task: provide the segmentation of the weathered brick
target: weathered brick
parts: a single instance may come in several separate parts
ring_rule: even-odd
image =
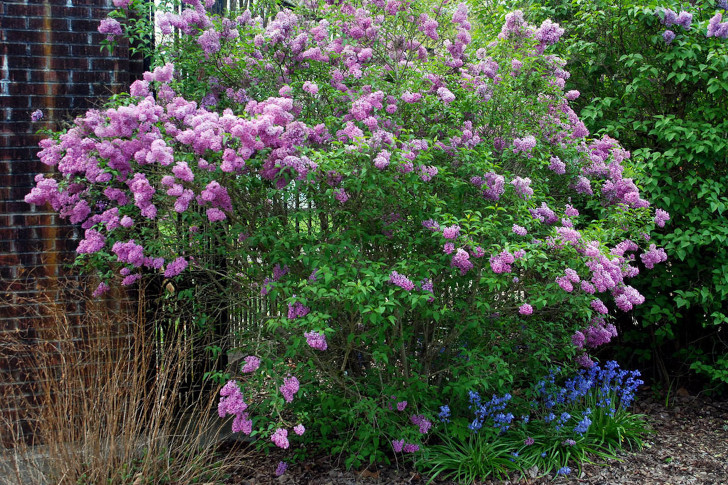
[[[29,5],[22,3],[14,3],[9,1],[4,3],[4,14],[8,17],[39,17],[44,15],[45,11],[45,7],[41,5]]]
[[[38,401],[37,376],[27,364],[27,355],[9,355],[2,347],[3,336],[12,335],[26,342],[38,340],[42,334],[37,330],[51,322],[44,314],[40,299],[54,299],[62,302],[61,310],[76,327],[80,335],[84,335],[81,316],[84,310],[79,298],[57,290],[62,285],[80,287],[77,275],[69,272],[67,264],[72,261],[81,231],[62,220],[46,206],[36,207],[25,203],[23,197],[33,187],[35,174],[53,171],[37,159],[39,136],[34,132],[42,127],[57,129],[61,120],[70,119],[99,104],[98,97],[128,89],[128,80],[140,78],[142,64],[137,59],[131,60],[127,45],[123,42],[110,54],[100,51],[100,41],[106,37],[97,31],[99,20],[106,17],[112,6],[109,0],[8,0],[0,4],[4,42],[0,49],[8,60],[9,96],[3,97],[0,112],[0,308],[7,297],[18,304],[0,312],[0,396],[10,389],[28,403]],[[2,417],[14,416],[19,425],[29,429],[32,425],[13,409],[22,409],[22,401],[3,401]],[[43,122],[31,123],[29,117],[34,109],[42,109],[45,115]]]
[[[27,25],[27,18],[21,15],[19,16],[8,16],[3,19],[3,27],[6,32],[12,31],[14,30],[21,31],[28,28]]]
[[[71,22],[71,30],[74,31],[80,31],[78,30],[92,32],[97,31],[98,27],[100,23],[99,20],[77,19],[73,19]]]

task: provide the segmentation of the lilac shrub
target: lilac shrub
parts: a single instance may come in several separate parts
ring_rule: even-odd
[[[498,39],[474,39],[466,5],[440,5],[428,11],[406,2],[374,0],[342,3],[308,2],[298,11],[281,10],[267,25],[247,12],[212,17],[198,0],[187,0],[181,12],[160,12],[156,19],[164,38],[158,49],[159,64],[104,110],[90,110],[68,129],[42,141],[40,159],[57,172],[39,176],[26,202],[47,204],[84,230],[77,257],[101,278],[97,296],[113,284],[132,285],[149,273],[180,280],[207,273],[218,289],[205,303],[247,312],[263,297],[272,308],[238,336],[246,359],[239,382],[260,397],[245,418],[279,448],[301,439],[287,431],[308,416],[306,437],[317,436],[319,445],[340,452],[349,435],[361,443],[346,465],[385,459],[393,450],[419,450],[427,435],[425,410],[469,381],[526,383],[555,359],[591,367],[588,350],[613,338],[609,321],[615,311],[628,311],[643,299],[628,283],[637,272],[634,255],[654,216],[665,222],[670,215],[654,214],[631,177],[630,154],[610,137],[592,138],[569,104],[579,93],[565,92],[565,61],[548,52],[564,32],[557,24],[528,25],[519,11],[508,15]],[[391,394],[409,402],[417,423],[387,408]],[[657,247],[646,262],[656,264],[666,259]],[[124,9],[114,16],[126,26]]]

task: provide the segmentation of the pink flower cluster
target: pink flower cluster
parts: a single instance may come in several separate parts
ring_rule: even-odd
[[[243,373],[250,373],[254,372],[259,368],[260,364],[260,358],[253,356],[246,356],[244,359],[245,364],[243,365],[242,370]]]
[[[526,23],[522,10],[516,10],[505,15],[505,22],[498,37],[504,40],[511,39],[526,38],[534,36],[534,29]]]
[[[98,32],[102,34],[107,34],[107,40],[113,40],[114,36],[118,35],[122,35],[122,27],[120,23],[116,20],[112,18],[107,18],[102,20],[98,28]]]
[[[576,364],[584,368],[588,369],[592,368],[595,364],[593,360],[585,353],[580,355],[575,359]]]
[[[271,435],[271,441],[276,444],[279,448],[288,449],[290,445],[287,437],[289,432],[285,429],[279,428]]]
[[[388,150],[381,150],[378,154],[373,160],[375,167],[381,170],[385,169],[390,164],[390,160],[391,154]]]
[[[392,440],[392,445],[395,452],[400,453],[398,452],[413,453],[419,451],[419,445],[410,443],[405,443],[404,439],[399,440]]]
[[[673,25],[677,25],[681,26],[684,30],[689,30],[692,22],[693,16],[692,14],[686,11],[682,11],[678,14],[668,8],[664,10],[664,16],[662,22],[667,28]]]
[[[287,315],[289,319],[293,320],[293,319],[305,317],[310,312],[310,308],[304,305],[300,302],[295,302],[288,305],[288,313]]]
[[[527,177],[523,178],[516,176],[511,182],[512,186],[513,185],[518,196],[524,199],[528,199],[532,197],[534,193],[533,189],[530,187],[531,179]]]
[[[461,229],[459,225],[454,225],[446,227],[443,230],[443,235],[445,239],[450,239],[452,240],[457,239],[458,235],[459,237],[460,231]]]
[[[452,258],[451,262],[451,266],[456,268],[460,270],[460,275],[465,275],[469,270],[473,268],[473,264],[470,260],[470,254],[465,250],[461,248],[458,248],[455,254]]]
[[[482,178],[479,176],[475,176],[470,179],[470,182],[482,190],[482,196],[487,199],[492,200],[499,200],[505,189],[505,179],[504,177],[493,172],[488,172]]]
[[[529,210],[533,218],[539,221],[543,222],[547,224],[553,224],[559,220],[554,211],[548,207],[548,205],[544,202],[542,202],[541,206],[535,209],[531,208]]]
[[[667,260],[667,254],[663,248],[657,248],[655,244],[650,244],[648,251],[640,255],[640,257],[645,265],[648,269],[652,269],[654,265],[663,262]]]
[[[272,279],[266,277],[262,284],[261,291],[261,296],[265,296],[274,288],[274,283],[278,281],[290,271],[287,265],[282,267],[277,263],[273,269],[273,275]]]
[[[519,308],[519,313],[526,316],[531,315],[533,312],[533,308],[530,304],[526,303],[523,303]]]
[[[76,250],[80,254],[91,254],[100,251],[104,247],[106,239],[101,233],[93,229],[86,229],[84,239],[81,240]]]
[[[172,262],[167,265],[165,269],[164,276],[170,278],[178,275],[184,271],[187,268],[188,264],[187,260],[183,257],[178,257]]]
[[[546,46],[552,45],[557,43],[564,32],[564,29],[560,27],[557,23],[553,23],[550,19],[545,19],[535,33],[535,38],[539,41],[538,52],[543,52]]]
[[[560,160],[559,157],[551,157],[550,160],[549,169],[558,174],[562,174],[562,175],[566,173],[566,167],[565,163]]]
[[[392,271],[389,281],[393,284],[402,288],[407,291],[412,291],[414,288],[414,283],[410,279],[396,271]]]
[[[501,273],[507,273],[511,272],[512,268],[511,266],[514,262],[516,258],[513,254],[506,250],[504,250],[497,255],[491,256],[490,261],[490,266],[494,273],[500,274]]]
[[[427,14],[424,13],[420,15],[418,28],[420,32],[423,32],[426,36],[435,41],[439,40],[439,36],[437,32],[438,25],[437,21],[429,17]]]
[[[626,312],[631,310],[634,305],[638,305],[644,303],[645,299],[636,289],[630,286],[625,286],[617,289],[612,293],[615,295],[615,303],[619,309]]]
[[[707,37],[715,37],[719,38],[728,39],[728,21],[722,22],[722,12],[716,12],[714,16],[709,20],[709,22],[706,34]]]
[[[593,299],[590,303],[590,305],[593,309],[599,313],[604,314],[608,314],[608,309],[604,303],[599,299]]]
[[[439,87],[437,90],[437,94],[440,99],[444,104],[448,104],[454,101],[455,100],[455,96],[451,91],[444,87]]]
[[[522,138],[518,138],[514,139],[513,143],[514,147],[513,149],[513,153],[525,153],[530,158],[532,155],[532,151],[537,143],[535,137],[531,135],[529,135]]]
[[[233,380],[227,382],[220,392],[221,398],[218,407],[218,415],[222,418],[228,415],[235,415],[232,425],[232,432],[242,432],[248,436],[252,431],[252,421],[245,410],[249,407],[243,400],[243,396],[236,382]]]
[[[318,350],[323,351],[327,350],[328,346],[325,335],[322,333],[312,331],[304,333],[308,345],[312,348]]]
[[[607,324],[603,318],[596,318],[592,320],[592,324],[584,331],[586,345],[593,348],[606,344],[613,338],[617,336],[617,331],[613,324]]]
[[[419,427],[419,432],[422,434],[426,434],[430,429],[432,425],[430,421],[426,419],[424,415],[411,415],[410,419],[412,423]]]
[[[654,223],[659,227],[664,227],[666,222],[671,219],[670,218],[670,214],[666,211],[661,209],[656,209],[654,219]]]
[[[337,201],[342,204],[343,204],[349,200],[349,196],[346,191],[342,188],[334,190],[334,196]]]
[[[299,382],[297,378],[293,376],[288,377],[284,378],[284,383],[279,388],[286,402],[292,402],[294,396],[299,390],[300,386]]]

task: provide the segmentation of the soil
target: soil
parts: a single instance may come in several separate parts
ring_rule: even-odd
[[[477,485],[541,485],[545,484],[566,485],[575,484],[602,485],[728,485],[728,402],[714,401],[708,398],[691,396],[682,391],[665,407],[665,402],[644,397],[635,403],[635,412],[644,414],[653,431],[646,439],[644,448],[636,453],[622,452],[618,459],[599,464],[585,464],[580,472],[574,469],[569,477],[515,477],[510,480],[485,480]],[[385,467],[374,470],[348,471],[335,467],[331,457],[323,457],[290,467],[283,476],[277,477],[272,473],[279,461],[285,459],[284,455],[252,456],[248,453],[238,469],[226,483],[230,485],[358,485],[390,484],[395,485],[426,485],[429,479],[406,467]],[[455,485],[452,481],[435,480],[429,483],[439,485]]]

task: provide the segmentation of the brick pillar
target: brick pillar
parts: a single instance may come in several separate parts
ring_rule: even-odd
[[[41,128],[54,130],[100,102],[105,96],[127,90],[131,80],[141,77],[142,59],[131,59],[127,44],[118,45],[111,55],[100,50],[99,43],[105,37],[97,32],[98,23],[114,8],[110,0],[3,0],[0,4],[0,400],[0,413],[13,414],[15,403],[3,401],[5,396],[19,390],[24,394],[32,393],[32,376],[25,367],[24,354],[6,344],[19,339],[30,347],[39,343],[37,329],[44,324],[37,301],[42,298],[63,302],[67,316],[77,319],[83,311],[77,297],[71,298],[61,289],[79,281],[65,265],[73,258],[79,235],[79,229],[62,222],[50,207],[36,207],[26,204],[23,199],[33,185],[33,176],[49,170],[37,158],[39,136],[34,133]],[[43,121],[31,124],[30,113],[39,109],[44,113]]]

